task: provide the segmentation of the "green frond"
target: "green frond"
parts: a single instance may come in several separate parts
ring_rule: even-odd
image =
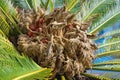
[[[6,11],[3,7],[2,9],[3,5],[1,8],[1,4],[0,7],[0,9],[2,13],[6,16],[6,18],[10,20],[10,22],[15,23],[11,15],[10,16],[8,11],[7,13],[7,9]],[[5,5],[7,5],[6,3]]]
[[[46,6],[45,5],[43,1],[44,0],[40,0],[40,6],[42,7]]]
[[[3,37],[7,37],[6,36],[0,28],[0,33]]]
[[[0,28],[7,37],[9,34],[10,29],[11,27],[10,26],[6,21],[4,17],[0,15]]]
[[[97,75],[93,74],[81,73],[83,75],[88,77],[93,78],[97,80],[112,80],[110,78],[104,77]]]
[[[120,73],[115,71],[111,71],[99,70],[92,70],[90,71],[89,69],[89,74],[93,74],[101,77],[105,77],[110,79],[111,80],[119,80],[120,79],[120,75],[119,77]],[[105,79],[98,79],[101,80],[107,80]]]
[[[6,40],[8,39],[2,38],[4,37],[0,35],[0,45],[2,45],[0,49],[2,52],[2,50],[5,51],[7,50],[11,52],[7,53],[3,53],[6,54],[11,54],[11,55],[15,53],[13,52],[17,52],[13,46],[10,46],[13,44],[8,42],[10,41]],[[16,55],[18,55],[17,53]]]
[[[104,44],[99,45],[98,48],[106,47],[107,46],[111,46],[116,44],[120,44],[120,38],[118,36],[117,38],[113,38],[106,40]]]
[[[101,48],[108,47],[112,47],[113,44],[113,46],[116,45],[120,46],[118,45],[120,42],[120,37],[118,36],[119,37],[114,37],[106,39],[104,43],[105,44],[99,44],[98,46],[99,50]]]
[[[51,0],[50,1],[50,11],[52,12],[54,9],[54,2]]]
[[[113,5],[114,0],[95,0],[97,1],[92,0],[91,1],[87,2],[89,1],[85,1],[83,5],[82,17],[81,21],[82,19],[82,22],[84,22],[90,19],[93,15],[98,14],[100,15],[105,13],[107,10],[105,10],[106,6],[107,8],[109,4],[109,7],[112,3]],[[103,10],[103,8],[104,8],[104,9]]]
[[[120,33],[120,29],[115,29],[117,30],[113,30],[109,32],[105,33],[102,35],[97,37],[96,40],[102,38],[109,37],[110,36],[114,36],[112,37],[119,35]]]
[[[120,38],[118,37],[114,38],[107,39],[104,43],[104,44],[99,45],[98,48],[99,48],[96,52],[97,55],[95,56],[100,57],[107,56],[119,54],[120,52]]]
[[[41,6],[40,5],[40,2],[37,0],[25,0],[23,3],[27,5],[28,9],[35,9],[33,10],[37,11],[37,7]],[[23,6],[23,8],[24,8],[24,7]],[[25,7],[25,9],[26,9],[26,8]]]
[[[64,3],[67,3],[66,9],[69,11],[80,1],[78,0],[67,0],[69,1],[65,0],[66,2]]]
[[[109,50],[111,51],[107,51],[96,55],[97,59],[99,56],[99,58],[105,56],[103,57],[108,56],[118,54],[120,54],[120,50]]]
[[[18,27],[15,21],[15,19],[17,19],[17,12],[16,11],[14,7],[12,6],[11,1],[7,0],[0,0],[1,4],[0,2],[0,12],[1,14],[0,15],[5,17],[2,19],[5,19],[3,25],[5,25],[7,24],[7,26],[5,27],[12,26],[8,28],[11,28],[12,29],[10,30],[15,29],[13,30],[19,33],[21,33],[21,32]],[[6,23],[5,22],[6,19]],[[4,31],[3,30],[3,32],[4,32]],[[16,17],[16,18],[15,18],[15,17]],[[7,28],[6,28],[6,29],[7,29]]]
[[[50,2],[50,0],[47,0],[45,6],[46,11],[48,8],[48,6]]]
[[[0,0],[0,6],[7,14],[11,14],[11,15],[16,17],[17,16],[17,12],[13,6],[13,5],[10,0]]]
[[[93,64],[93,66],[97,66],[106,65],[113,65],[120,64],[120,59],[113,59],[115,60],[111,60],[104,62],[97,63]]]
[[[96,66],[91,68],[94,70],[103,70],[114,71],[118,71],[119,73],[120,69],[120,65],[107,65],[103,66]]]
[[[37,11],[37,5],[36,0],[32,0],[32,4],[35,11]]]
[[[0,2],[0,11],[3,12],[4,15],[9,19],[11,20],[9,21],[13,21],[13,17],[12,19],[13,15],[15,17],[17,17],[17,12],[13,6],[13,5],[10,0],[7,0],[3,1],[5,0],[0,0],[1,4]]]
[[[95,56],[100,57],[107,56],[119,54],[120,53],[119,49],[120,51],[120,38],[118,37],[113,37],[115,38],[110,38],[106,40],[105,40],[104,44],[99,44],[98,49],[96,52],[97,55]]]
[[[120,79],[119,76],[119,72],[109,71],[110,72],[107,71],[105,72],[101,75],[99,76],[106,77],[107,77],[111,79],[112,80],[119,80]]]
[[[42,69],[31,72],[21,76],[15,78],[12,80],[30,80],[37,79],[41,80],[48,79],[48,75],[49,76],[51,75],[49,74],[51,71],[51,69],[43,68]]]
[[[120,6],[120,1],[116,1],[116,5],[110,10],[108,8],[109,12],[107,13],[105,14],[107,15],[105,15],[97,22],[93,25],[92,26],[90,29],[89,31],[88,29],[89,33],[93,34],[97,32],[102,30],[103,29],[112,25],[120,20],[119,16],[120,18],[120,8],[119,4]]]
[[[26,3],[29,9],[35,9],[33,10],[37,11],[37,2],[36,1],[38,0],[25,0],[24,3]]]
[[[31,9],[31,7],[28,2],[28,0],[9,0],[15,5],[13,6],[21,9]]]
[[[28,58],[29,57],[22,56],[18,53],[12,44],[13,43],[10,43],[8,39],[4,38],[1,34],[0,37],[0,73],[3,73],[1,74],[0,75],[0,79],[3,80],[9,80],[7,79],[12,80],[12,79],[15,80],[29,80],[38,79],[42,79],[48,77],[50,75],[51,69],[42,68],[38,66],[35,62],[32,62],[34,61]],[[43,75],[44,74],[46,75]]]
[[[56,1],[50,0],[45,0],[47,1],[41,0],[40,1],[40,6],[46,10],[49,10],[50,8],[50,11],[53,11],[54,7]]]
[[[31,0],[25,0],[26,3],[29,9],[32,9],[32,5],[30,1]]]

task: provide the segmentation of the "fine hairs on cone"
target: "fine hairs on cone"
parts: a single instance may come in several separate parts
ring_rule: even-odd
[[[25,34],[20,35],[17,42],[18,46],[18,50],[30,57],[38,64],[43,67],[52,68],[53,68],[53,72],[52,70],[53,75],[49,78],[54,79],[56,75],[61,75],[65,76],[66,79],[70,80],[75,76],[77,76],[79,78],[83,77],[79,74],[83,72],[84,72],[86,68],[92,68],[92,60],[95,58],[94,53],[94,52],[97,48],[93,40],[95,37],[95,35],[88,34],[87,31],[88,28],[92,22],[91,20],[87,21],[85,22],[87,23],[81,23],[76,17],[77,14],[70,13],[70,12],[66,10],[66,7],[62,7],[64,8],[56,8],[53,12],[49,13],[45,13],[47,12],[43,9],[42,8],[38,8],[37,12],[33,10],[23,10],[19,11],[20,16],[19,17],[19,26],[22,31]]]

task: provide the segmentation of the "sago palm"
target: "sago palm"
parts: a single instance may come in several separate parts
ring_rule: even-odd
[[[120,20],[120,1],[118,0],[61,0],[59,1],[57,0],[5,0],[0,0],[0,69],[0,80],[38,80],[51,79],[82,80],[92,79],[99,80],[104,80],[119,79],[120,61],[115,55],[120,53],[119,43],[120,43],[119,39],[119,35],[120,31],[118,30],[107,33],[101,35],[97,34],[102,30],[113,25]],[[105,37],[109,38],[103,44],[96,44],[93,42]],[[108,56],[115,57],[107,61],[97,62],[97,60],[102,59],[108,58]],[[98,74],[95,73],[98,72]]]

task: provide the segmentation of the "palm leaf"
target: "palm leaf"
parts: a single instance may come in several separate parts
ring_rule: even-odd
[[[7,37],[9,35],[10,27],[8,23],[6,21],[3,16],[0,15],[0,28],[4,33]]]
[[[105,65],[109,65],[120,64],[120,59],[114,59],[112,60],[111,60],[104,62],[96,63],[92,65],[94,66],[98,66]]]
[[[119,80],[120,79],[119,75],[120,73],[118,72],[110,71],[106,71],[108,72],[105,72],[100,76],[107,77],[114,80],[114,79],[118,79]]]
[[[48,7],[48,6],[50,2],[50,0],[47,0],[45,4],[45,8],[47,11]]]
[[[36,10],[38,9],[36,8],[41,6],[41,2],[42,0],[41,1],[37,0],[27,0],[26,3],[28,3],[28,7],[29,5],[31,10],[32,9]]]
[[[71,0],[73,1],[69,0],[67,1],[69,2],[68,4],[66,0],[66,2],[68,5],[67,4],[66,8],[69,12],[79,1],[80,0]]]
[[[49,76],[51,70],[49,69],[42,68],[38,66],[35,62],[27,57],[19,55],[19,54],[16,50],[12,44],[13,43],[8,42],[10,41],[8,40],[1,35],[0,36],[0,73],[3,73],[1,74],[0,75],[0,79],[3,80],[9,80],[7,79],[12,80],[10,79],[17,80],[32,80],[36,78],[37,79],[42,79],[48,76]],[[44,73],[46,75],[41,75]]]
[[[110,50],[112,51],[108,51],[101,53],[95,56],[98,57],[102,57],[105,56],[103,57],[108,56],[118,54],[120,53],[120,50]]]
[[[43,1],[44,0],[40,0],[40,3],[41,7],[44,7],[45,5]]]
[[[114,53],[119,54],[120,50],[119,46],[120,46],[119,42],[120,43],[119,39],[120,40],[118,36],[117,38],[113,38],[107,39],[104,43],[104,44],[99,45],[98,48],[99,48],[96,52],[95,54],[98,54],[95,56],[100,57],[113,55],[116,54]]]
[[[47,1],[40,0],[40,4],[42,8],[43,7],[45,10],[48,10],[50,6],[50,11],[53,11],[54,6],[55,2],[54,4],[55,1],[51,0],[45,0]]]
[[[23,1],[19,0],[10,0],[14,5],[14,7],[22,9],[31,9],[31,7],[28,2],[28,0],[21,0]]]
[[[30,0],[25,0],[26,3],[30,10],[32,8],[32,4],[31,4]]]
[[[0,2],[0,7],[1,13],[2,11],[4,15],[12,22],[14,22],[13,18],[11,17],[14,16],[16,17],[17,16],[17,12],[11,3],[11,1],[7,0],[6,1],[2,0],[0,0],[1,4]],[[8,15],[9,15],[9,16],[8,17]]]
[[[27,74],[14,78],[13,80],[27,80],[40,79],[42,80],[47,79],[48,76],[50,76],[49,72],[50,74],[51,70],[50,69],[44,68],[43,69],[37,70],[33,72],[31,72]]]
[[[10,0],[7,0],[3,1],[5,0],[0,0],[1,4],[0,2],[0,6],[7,14],[11,14],[11,15],[16,17],[17,16],[17,12],[13,6],[13,5]]]
[[[104,66],[98,66],[92,67],[92,69],[97,70],[102,70],[115,71],[120,71],[120,65],[106,65]]]
[[[117,30],[113,30],[109,32],[103,34],[99,36],[98,36],[96,40],[102,38],[109,37],[110,36],[114,36],[112,37],[119,35],[120,33],[120,29],[115,29]]]
[[[118,36],[117,38],[113,38],[106,40],[104,44],[99,45],[98,48],[106,47],[107,46],[111,46],[117,44],[119,44],[120,42],[120,38]]]
[[[115,1],[117,2],[115,6],[114,6],[112,10],[107,9],[109,10],[108,14],[107,12],[106,15],[105,15],[97,22],[93,25],[92,25],[91,29],[89,33],[93,34],[103,29],[103,28],[110,27],[108,26],[112,25],[120,20],[119,18],[120,16],[120,8],[119,4],[120,6],[120,1]]]
[[[35,11],[37,11],[37,5],[36,0],[32,0],[32,4]]]
[[[15,32],[21,33],[21,32],[18,27],[14,19],[16,19],[17,19],[17,13],[15,9],[12,5],[10,1],[9,0],[3,1],[5,0],[0,0],[1,4],[0,2],[0,10],[1,14],[0,15],[5,17],[3,18],[6,19],[7,24],[6,22],[6,24],[3,25],[9,24],[10,25],[8,26],[13,26],[9,28],[11,28],[11,31],[13,28]],[[4,21],[5,24],[5,20],[4,19]],[[7,28],[8,25],[6,26]],[[11,4],[11,5],[10,6],[10,4]],[[11,11],[11,9],[12,9],[12,10]],[[14,17],[14,18],[13,19],[13,17]],[[16,18],[15,18],[15,17],[16,17]]]
[[[81,73],[82,75],[87,76],[91,78],[93,78],[97,80],[110,80],[110,78],[108,78],[100,76],[93,74]]]
[[[104,56],[116,55],[120,53],[120,46],[119,48],[120,44],[116,44],[108,46],[98,49],[95,54],[98,54],[95,56],[100,57],[104,57],[102,56],[106,57]]]
[[[50,1],[50,11],[52,12],[54,9],[54,2],[51,0]]]
[[[37,10],[37,5],[36,0],[25,0],[26,3],[30,10],[31,9],[33,8],[36,12]]]
[[[3,37],[7,37],[6,36],[0,28],[0,33]]]
[[[110,79],[110,80],[113,79],[111,80],[118,79],[119,80],[120,78],[119,77],[120,73],[119,72],[111,71],[99,70],[94,70],[90,71],[92,70],[87,70],[88,74],[91,74],[96,75],[102,77],[106,77]],[[100,80],[102,80],[101,78]],[[106,80],[106,79],[105,78],[105,80]]]
[[[85,13],[83,15],[82,22],[84,22],[88,20],[88,19],[92,17],[92,15],[98,14],[100,15],[103,14],[101,15],[105,14],[106,10],[107,12],[106,7],[110,6],[111,3],[111,6],[114,2],[114,0],[95,0],[97,1],[91,0],[90,2],[86,1],[85,1],[84,5],[84,9],[83,13]],[[103,8],[104,8],[104,9],[103,10]]]

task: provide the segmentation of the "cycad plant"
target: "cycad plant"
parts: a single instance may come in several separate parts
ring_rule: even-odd
[[[0,73],[1,71],[0,78],[2,80],[39,80],[50,79],[55,80],[53,79],[80,80],[94,79],[97,80],[110,80],[115,77],[112,76],[117,76],[120,69],[119,66],[120,61],[117,57],[105,62],[100,62],[98,63],[94,62],[98,59],[102,59],[102,57],[106,57],[111,56],[120,52],[119,49],[119,36],[116,34],[119,34],[119,30],[114,31],[102,35],[98,35],[99,32],[104,29],[111,26],[120,20],[120,0],[95,0],[97,1],[91,0],[59,0],[61,1],[53,0],[0,0],[0,59]],[[107,39],[104,44],[95,44],[94,41],[98,40],[105,37],[109,38]],[[89,75],[90,71],[99,70],[96,72],[100,72],[105,70],[109,72],[102,72],[102,74],[90,74]],[[112,72],[117,71],[116,74]],[[111,38],[108,37],[111,36]],[[93,65],[92,63],[93,60]]]

